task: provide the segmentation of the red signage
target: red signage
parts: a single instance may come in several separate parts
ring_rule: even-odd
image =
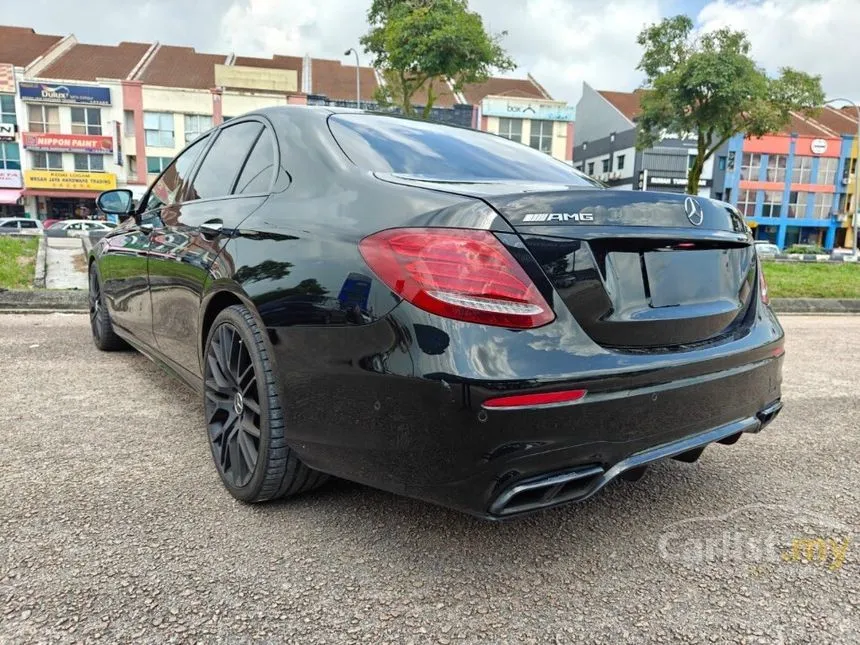
[[[32,150],[43,151],[74,152],[81,152],[110,154],[113,150],[113,141],[111,136],[43,133],[23,133],[22,138],[24,147]]]

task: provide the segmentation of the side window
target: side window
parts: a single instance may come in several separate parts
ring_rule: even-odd
[[[272,135],[269,130],[265,129],[257,141],[249,156],[241,173],[233,194],[258,194],[268,192],[271,186],[275,151]]]
[[[223,128],[204,159],[189,189],[187,200],[207,199],[229,195],[235,181],[248,153],[263,127],[259,122],[250,121]]]
[[[177,157],[168,167],[152,187],[146,201],[144,212],[152,210],[159,207],[172,205],[180,200],[188,181],[189,175],[198,157],[204,148],[209,137],[207,136],[198,140]]]
[[[38,227],[35,221],[21,221],[21,227],[24,228],[36,228]]]
[[[82,227],[81,223],[73,223],[68,226],[66,230],[80,230],[83,228]]]
[[[1,226],[0,224],[0,228],[8,229],[13,228],[18,228],[18,224],[17,221],[12,220],[14,221],[10,221],[4,222]]]

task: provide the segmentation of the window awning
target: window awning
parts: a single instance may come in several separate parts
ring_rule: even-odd
[[[15,204],[21,196],[23,191],[20,189],[0,189],[0,204]]]
[[[28,196],[55,198],[80,199],[84,199],[95,200],[101,193],[100,191],[56,190],[30,189],[25,189],[22,191],[24,196]]]

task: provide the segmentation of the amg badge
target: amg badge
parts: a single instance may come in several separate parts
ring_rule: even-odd
[[[591,213],[532,213],[526,214],[523,218],[523,222],[565,222],[569,221],[582,222],[594,222],[594,215]]]

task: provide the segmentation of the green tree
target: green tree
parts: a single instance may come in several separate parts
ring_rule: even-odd
[[[637,148],[651,148],[666,132],[696,136],[697,155],[688,175],[687,193],[696,194],[705,162],[732,136],[741,132],[758,137],[777,131],[789,124],[792,111],[812,116],[824,102],[820,76],[814,76],[789,68],[781,68],[777,78],[770,77],[749,57],[750,43],[745,33],[725,28],[694,37],[692,19],[681,14],[645,28],[638,36],[638,42],[645,49],[638,67],[646,76],[641,104],[642,112],[638,119]]]
[[[456,92],[466,84],[485,81],[493,69],[508,70],[516,67],[499,43],[506,32],[496,35],[488,34],[478,13],[469,11],[467,0],[373,0],[368,12],[369,32],[360,40],[365,50],[373,55],[373,65],[381,71],[385,84],[377,90],[377,99],[383,104],[399,106],[406,115],[414,115],[413,99],[419,90],[426,87],[427,99],[421,116],[426,119],[440,93],[447,91],[447,79],[451,80]]]

